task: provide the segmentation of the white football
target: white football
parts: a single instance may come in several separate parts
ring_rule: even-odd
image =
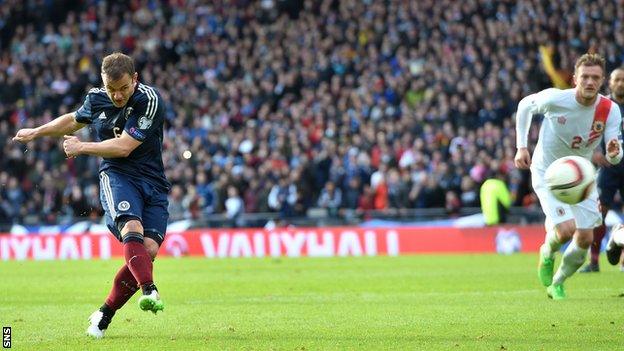
[[[569,204],[576,204],[586,199],[592,192],[596,175],[596,170],[590,161],[580,156],[567,156],[558,159],[551,164],[546,170],[544,179],[547,186],[555,197],[562,202]]]

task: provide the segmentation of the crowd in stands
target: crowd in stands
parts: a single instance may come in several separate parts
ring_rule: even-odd
[[[514,114],[518,101],[525,95],[552,86],[552,72],[546,73],[542,62],[545,51],[561,85],[568,83],[575,58],[592,49],[606,56],[609,70],[624,62],[624,8],[613,1],[561,1],[421,0],[417,1],[329,0],[195,1],[189,0],[108,2],[94,0],[57,2],[8,0],[0,3],[0,221],[53,223],[70,216],[97,218],[101,213],[98,191],[98,157],[65,158],[58,139],[44,138],[24,146],[10,141],[17,129],[38,126],[62,114],[76,110],[89,88],[100,85],[99,67],[103,56],[117,50],[135,57],[140,82],[156,87],[168,103],[163,156],[168,179],[172,182],[169,211],[172,220],[220,213],[234,221],[240,213],[279,212],[282,217],[305,215],[308,209],[319,207],[338,217],[350,211],[443,207],[453,216],[463,207],[478,206],[480,183],[498,173],[505,176],[515,205],[533,206],[536,201],[528,186],[528,174],[514,168],[515,141]],[[83,140],[94,138],[92,129],[85,128],[76,134]],[[533,145],[538,133],[534,125],[530,134]]]

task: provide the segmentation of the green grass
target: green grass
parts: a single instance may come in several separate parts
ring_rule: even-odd
[[[536,255],[517,255],[513,256],[479,255],[423,256],[412,257],[264,259],[159,259],[155,265],[155,277],[166,305],[164,313],[156,315],[138,310],[136,296],[116,315],[103,340],[90,340],[84,334],[88,317],[102,302],[109,290],[112,276],[121,264],[119,260],[103,261],[0,262],[0,325],[12,327],[13,349],[20,350],[322,350],[381,350],[614,350],[624,347],[624,298],[618,296],[624,291],[624,274],[609,266],[603,257],[602,273],[575,276],[566,283],[568,299],[560,302],[550,301],[536,279]]]

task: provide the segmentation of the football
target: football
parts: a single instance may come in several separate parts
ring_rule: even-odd
[[[569,204],[576,204],[586,199],[593,189],[596,174],[596,170],[590,161],[580,156],[568,156],[560,158],[555,161],[547,168],[544,178],[547,186],[555,197],[562,202]]]

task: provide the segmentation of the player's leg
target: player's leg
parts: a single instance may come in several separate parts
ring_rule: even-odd
[[[143,288],[143,295],[139,299],[139,306],[142,310],[147,311],[151,311],[154,313],[164,310],[164,303],[161,299],[156,285],[152,283],[147,289]],[[155,241],[149,237],[145,236],[144,239],[144,244],[153,261],[158,253],[159,244]]]
[[[113,174],[112,179],[108,174],[102,173],[100,176],[100,198],[105,214],[105,219],[107,226],[112,234],[120,241],[122,242],[121,229],[129,219],[137,218],[129,209],[139,209],[141,205],[135,204],[133,199],[137,197],[136,190],[124,178],[118,177]],[[118,271],[115,276],[111,289],[104,303],[97,311],[93,312],[89,319],[90,324],[87,330],[87,334],[96,338],[101,338],[111,322],[117,310],[123,306],[133,295],[138,289],[138,284],[128,266],[125,263]]]
[[[602,213],[602,220],[600,225],[593,229],[593,240],[590,246],[590,262],[578,271],[581,273],[599,272],[599,258],[601,250],[601,245],[603,240],[606,233],[606,227],[604,221],[608,208],[604,206],[601,206],[601,210],[605,210]]]
[[[168,217],[168,213],[167,209],[168,205],[167,193],[158,191],[148,184],[142,184],[144,194],[147,194],[142,215],[143,216],[144,236],[144,246],[154,260],[164,239],[166,231]],[[152,284],[154,288],[150,291],[144,291],[139,300],[139,304],[142,310],[155,312],[164,310],[164,303],[160,298],[157,288]]]
[[[540,179],[540,175],[532,171],[532,177],[534,190],[538,197],[543,211],[546,216],[545,227],[546,231],[545,240],[540,248],[540,252],[538,267],[538,277],[543,286],[547,287],[552,284],[554,268],[555,254],[561,247],[565,243],[570,240],[575,230],[574,216],[570,205],[563,203],[555,198]]]
[[[153,280],[153,269],[152,258],[145,245],[145,241],[142,223],[138,220],[131,220],[126,223],[121,231],[124,250],[124,255],[126,263],[142,290],[144,296],[154,295],[157,290]],[[146,305],[142,303],[143,299],[139,299],[140,309],[147,310]]]
[[[599,196],[599,201],[602,218],[600,225],[594,228],[593,241],[590,247],[590,263],[578,271],[583,273],[590,272],[599,272],[599,260],[602,241],[606,233],[606,228],[604,220],[608,211],[613,205],[615,194],[619,187],[620,177],[617,173],[615,175],[609,168],[601,168],[598,174],[597,183],[597,188]]]
[[[558,251],[562,245],[569,241],[573,236],[576,229],[575,221],[572,218],[563,222],[556,224],[553,229],[549,230],[547,233],[545,242],[540,249],[540,262],[538,272],[539,277],[542,284],[547,287],[553,284],[554,258],[554,253]]]
[[[553,278],[552,285],[547,288],[548,296],[554,299],[561,299],[565,298],[565,293],[563,287],[565,280],[571,276],[582,266],[586,259],[588,249],[591,244],[593,236],[593,229],[580,229],[579,227],[574,235],[573,240],[571,240],[562,257],[562,261],[558,269]]]
[[[105,195],[105,199],[121,237],[125,261],[128,268],[145,294],[153,291],[152,267],[152,259],[144,245],[144,234],[142,220],[142,215],[144,207],[144,197],[143,190],[138,182],[125,175],[114,172],[106,171],[101,172],[101,186]]]
[[[127,264],[124,264],[116,274],[111,290],[104,304],[99,310],[106,315],[113,316],[117,310],[121,308],[139,289],[139,284],[130,270]],[[158,244],[148,237],[144,237],[144,243],[149,254],[153,261],[158,251]]]
[[[87,329],[87,334],[95,338],[102,338],[117,310],[125,304],[138,289],[138,284],[125,263],[124,263],[115,276],[111,289],[104,303],[99,309],[92,313],[89,319],[90,324]],[[106,212],[105,217],[106,223],[112,234],[121,241],[121,236],[108,212]],[[103,199],[104,208],[106,208],[105,201]]]
[[[99,310],[94,312],[90,317],[90,325],[87,331],[88,334],[97,338],[101,338],[111,322],[117,310],[121,308],[135,293],[139,288],[138,284],[136,280],[126,264],[124,264],[119,270],[114,278],[112,287],[104,303]]]
[[[105,211],[105,216],[107,227],[116,238],[123,243],[122,230],[126,235],[132,229],[140,233],[142,239],[142,228],[140,224],[143,206],[140,193],[130,180],[113,172],[101,172],[100,177],[100,195],[102,206]],[[99,310],[94,312],[89,319],[90,323],[87,334],[97,338],[101,338],[114,316],[115,312],[129,300],[138,289],[139,284],[130,266],[126,263],[118,270],[113,281],[113,285],[104,303]],[[126,228],[128,222],[134,228]],[[138,222],[138,226],[132,224]]]
[[[142,217],[144,206],[144,192],[140,182],[125,175],[104,170],[101,174],[101,184],[110,211],[121,236],[125,261],[128,268],[145,294],[154,290],[152,274],[152,259],[144,244],[144,233],[142,221]]]
[[[570,277],[582,266],[586,259],[588,249],[593,240],[593,229],[601,223],[601,215],[598,209],[598,198],[597,191],[594,190],[589,198],[578,204],[572,206],[572,210],[577,228],[574,233],[574,238],[567,247],[563,255],[561,264],[554,276],[552,285],[547,288],[548,295],[554,299],[561,299],[565,298],[565,293],[563,289],[563,282]]]

